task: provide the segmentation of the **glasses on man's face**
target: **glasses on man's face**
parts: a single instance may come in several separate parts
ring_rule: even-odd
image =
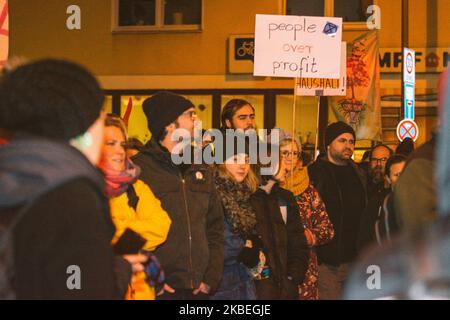
[[[388,158],[386,157],[380,158],[376,158],[372,157],[374,158],[370,158],[370,161],[376,163],[374,162],[379,163],[383,163],[387,162]]]
[[[181,115],[189,117],[190,118],[196,117],[197,115],[196,111],[187,111],[185,112]]]
[[[286,150],[281,152],[281,156],[285,158],[293,156],[293,157],[297,157],[299,156],[299,152],[295,151],[288,151]]]

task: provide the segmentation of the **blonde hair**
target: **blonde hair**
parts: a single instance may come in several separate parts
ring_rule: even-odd
[[[107,115],[105,119],[105,127],[109,127],[111,126],[119,128],[123,134],[125,141],[128,141],[128,135],[126,126],[124,122],[119,116],[112,114],[107,114]]]
[[[243,181],[251,191],[251,192],[255,192],[260,184],[260,182],[256,175],[253,171],[251,165],[249,171],[249,172]],[[218,165],[217,166],[219,175],[221,178],[228,179],[235,181],[237,181],[235,179],[229,172],[226,168],[226,164],[220,164]]]
[[[280,148],[288,145],[292,143],[292,142],[296,142],[295,143],[297,147],[299,152],[303,151],[302,150],[301,146],[299,144],[296,139],[292,140],[291,138],[289,138],[281,140],[279,145],[280,147]]]

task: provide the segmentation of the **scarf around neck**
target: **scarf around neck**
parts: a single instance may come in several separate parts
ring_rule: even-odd
[[[215,174],[215,185],[222,202],[224,209],[224,214],[227,221],[230,225],[233,233],[238,233],[244,240],[254,233],[256,222],[256,215],[250,203],[250,197],[253,193],[245,183],[239,183],[235,182],[230,179],[223,178],[219,176],[218,171]]]
[[[300,166],[296,166],[293,171],[293,175],[290,174],[290,171],[288,175],[287,174],[285,180],[280,182],[281,187],[290,191],[296,196],[297,196],[304,192],[308,187],[310,182],[308,172],[306,167]]]
[[[130,159],[126,159],[125,164],[125,170],[121,172],[113,170],[104,163],[101,164],[100,167],[104,174],[105,178],[105,193],[108,198],[113,198],[119,196],[128,190],[127,189],[137,181],[141,171],[139,167],[133,163]]]

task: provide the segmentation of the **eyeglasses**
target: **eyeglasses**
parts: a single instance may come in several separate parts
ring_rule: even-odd
[[[299,156],[299,152],[295,151],[282,151],[281,154],[281,156],[286,158],[287,157],[294,156],[292,157],[297,157]]]
[[[187,111],[181,114],[184,116],[188,116],[190,118],[196,117],[197,115],[196,111]]]
[[[382,157],[384,158],[370,158],[371,163],[372,162],[377,162],[375,163],[381,162],[382,162],[382,163],[387,161],[389,159],[386,157]]]

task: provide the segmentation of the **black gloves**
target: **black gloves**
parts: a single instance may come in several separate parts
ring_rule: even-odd
[[[259,262],[260,258],[260,252],[262,245],[262,243],[258,236],[254,235],[248,237],[249,239],[245,242],[251,242],[251,246],[250,247],[247,243],[246,245],[241,251],[237,258],[237,261],[242,263],[247,267],[251,269],[257,266]]]
[[[247,267],[250,269],[256,267],[259,262],[259,248],[254,247],[250,248],[248,247],[244,247],[239,254],[237,258],[237,261],[242,263]]]

